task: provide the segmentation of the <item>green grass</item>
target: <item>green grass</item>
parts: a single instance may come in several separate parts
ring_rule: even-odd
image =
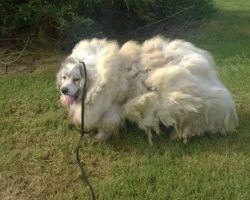
[[[175,142],[170,140],[168,135],[157,138],[153,147],[149,147],[147,137],[140,131],[132,127],[122,139],[115,138],[106,144],[95,143],[87,137],[81,149],[81,159],[85,161],[91,182],[99,199],[156,199],[169,199],[173,200],[198,199],[226,200],[230,199],[249,200],[250,194],[250,76],[250,1],[246,0],[230,1],[216,0],[218,11],[197,30],[186,34],[185,38],[210,51],[214,56],[217,64],[220,77],[233,94],[239,115],[240,123],[237,134],[225,136],[208,136],[193,139],[186,145],[181,142]],[[81,183],[79,169],[76,163],[74,150],[79,136],[78,128],[70,126],[66,111],[60,105],[58,99],[59,95],[55,83],[55,75],[58,65],[62,57],[53,54],[39,62],[41,66],[32,73],[1,75],[0,80],[0,194],[0,199],[90,199],[89,192],[86,186]]]

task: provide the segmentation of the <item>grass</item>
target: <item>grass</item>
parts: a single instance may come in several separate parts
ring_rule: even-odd
[[[181,142],[172,142],[166,134],[157,139],[153,147],[149,147],[146,136],[140,131],[132,127],[122,139],[114,139],[105,144],[95,143],[87,137],[81,150],[81,159],[85,161],[91,182],[94,187],[98,199],[169,199],[173,200],[200,199],[225,200],[229,199],[248,200],[250,196],[250,81],[250,2],[246,0],[229,1],[217,0],[216,4],[218,11],[197,30],[186,34],[185,38],[206,49],[213,53],[217,64],[220,77],[233,94],[239,115],[240,123],[237,134],[226,136],[208,136],[193,139],[186,145]],[[55,85],[55,74],[59,63],[62,58],[60,55],[52,54],[43,58],[36,64],[42,65],[32,73],[14,73],[0,76],[0,199],[66,199],[90,199],[89,192],[86,186],[81,183],[79,169],[76,163],[74,150],[79,136],[78,128],[70,125],[65,111],[60,105],[58,99],[59,95]]]

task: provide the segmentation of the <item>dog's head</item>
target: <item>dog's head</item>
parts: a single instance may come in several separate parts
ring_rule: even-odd
[[[61,94],[61,100],[64,105],[69,106],[73,104],[73,103],[81,98],[82,94],[82,87],[85,81],[84,76],[84,67],[82,63],[72,57],[68,57],[62,62],[61,67],[61,68],[57,74],[57,84]]]
[[[84,78],[85,76],[84,67],[81,62],[86,63],[87,71],[87,88],[91,88],[95,87],[97,82],[102,79],[102,78],[106,72],[108,66],[110,66],[111,59],[114,51],[118,54],[118,45],[114,42],[108,41],[105,39],[97,39],[95,38],[90,40],[83,40],[78,43],[74,48],[71,55],[62,62],[61,67],[57,75],[57,84],[59,89],[61,93],[61,100],[64,105],[69,106],[75,103],[76,101],[81,99],[82,93],[82,87],[85,82]]]

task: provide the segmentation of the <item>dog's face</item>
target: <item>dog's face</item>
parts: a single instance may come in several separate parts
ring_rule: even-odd
[[[69,106],[73,104],[77,99],[80,99],[81,95],[81,89],[84,82],[84,72],[83,65],[76,60],[70,57],[69,57],[61,64],[61,68],[59,71],[57,75],[57,81],[58,87],[61,93],[61,100],[64,105]]]

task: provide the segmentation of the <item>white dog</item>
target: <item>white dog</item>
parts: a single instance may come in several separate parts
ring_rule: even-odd
[[[214,63],[212,58],[209,53],[196,47],[190,43],[180,40],[169,41],[162,37],[157,36],[140,44],[134,41],[126,42],[121,48],[116,42],[103,39],[84,40],[78,43],[73,50],[71,55],[67,57],[57,75],[57,80],[61,93],[61,101],[69,109],[69,113],[75,123],[81,123],[81,88],[85,81],[83,77],[84,73],[83,67],[80,62],[85,62],[87,70],[87,90],[85,102],[85,128],[89,130],[98,130],[95,138],[103,141],[109,138],[110,136],[119,132],[119,128],[124,124],[125,119],[136,122],[140,128],[144,129],[148,136],[151,145],[153,133],[160,134],[159,124],[174,128],[171,137],[174,139],[182,139],[185,141],[190,137],[207,133],[220,133],[225,134],[229,132],[234,132],[238,123],[238,119],[233,100],[230,93],[223,85],[218,78],[214,68]]]

